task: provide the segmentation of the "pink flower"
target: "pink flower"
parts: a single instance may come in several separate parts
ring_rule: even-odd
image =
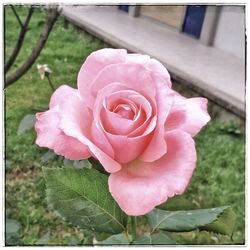
[[[108,182],[110,192],[123,211],[130,215],[136,216],[146,214],[172,196],[183,193],[190,180],[196,164],[196,152],[193,138],[210,119],[207,110],[207,100],[203,98],[191,98],[187,99],[171,89],[170,75],[161,63],[145,55],[129,54],[123,49],[102,49],[91,54],[82,66],[78,75],[78,90],[65,85],[58,88],[51,97],[48,111],[36,114],[37,120],[35,127],[37,134],[36,142],[39,146],[53,149],[56,153],[72,160],[81,160],[92,156],[98,159],[105,169],[110,174]]]

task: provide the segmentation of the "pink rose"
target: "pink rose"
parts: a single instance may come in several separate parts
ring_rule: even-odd
[[[147,55],[129,54],[123,49],[102,49],[91,54],[80,69],[77,82],[78,90],[65,85],[58,88],[51,97],[48,111],[36,114],[37,120],[35,126],[37,137],[36,143],[40,146],[53,149],[55,153],[72,160],[81,160],[92,156],[98,159],[106,171],[110,173],[108,182],[110,192],[123,211],[130,215],[136,216],[146,214],[172,196],[183,193],[189,182],[196,164],[196,152],[193,138],[210,119],[207,110],[207,100],[203,98],[191,98],[187,99],[171,89],[170,75],[161,63]]]

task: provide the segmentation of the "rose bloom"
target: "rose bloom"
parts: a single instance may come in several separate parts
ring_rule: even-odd
[[[163,203],[169,198],[183,193],[190,180],[196,164],[196,152],[193,138],[210,119],[207,110],[207,99],[198,97],[187,99],[171,89],[170,75],[164,66],[158,61],[146,55],[134,54],[129,54],[123,49],[111,49],[107,48],[96,51],[89,55],[79,71],[77,82],[78,90],[65,85],[60,86],[54,93],[51,98],[48,111],[36,114],[36,122],[35,127],[37,134],[36,142],[39,146],[53,149],[55,153],[71,160],[82,160],[91,157],[97,158],[106,171],[110,173],[108,183],[110,192],[123,211],[129,215],[136,216],[143,215],[151,211],[154,207]]]

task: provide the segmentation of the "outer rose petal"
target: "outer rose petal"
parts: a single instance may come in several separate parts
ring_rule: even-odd
[[[160,74],[166,81],[167,84],[170,88],[172,85],[170,78],[170,75],[166,68],[157,60],[153,58],[151,58],[147,55],[137,54],[127,54],[126,61],[128,63],[136,63],[141,64],[148,68],[156,73]]]
[[[157,60],[152,58],[149,62],[147,62],[145,66],[149,68],[153,71],[157,73],[166,80],[167,85],[171,88],[172,84],[170,79],[170,75],[166,68],[158,61]]]
[[[75,95],[78,93],[78,90],[77,90],[66,85],[60,85],[62,86],[58,87],[52,95],[50,100],[49,107],[50,109],[57,105],[60,105],[68,96]]]
[[[122,49],[114,49],[106,48],[94,52],[89,55],[79,71],[78,76],[77,82],[78,88],[83,99],[83,100],[88,107],[92,107],[93,103],[94,103],[94,99],[91,93],[91,86],[93,81],[100,71],[107,66],[112,64],[116,64],[125,62],[126,54],[126,50]]]
[[[47,147],[54,150],[56,154],[61,155],[71,160],[80,160],[85,159],[91,156],[89,151],[87,147],[75,138],[68,136],[63,133],[59,127],[59,123],[60,119],[59,116],[58,105],[48,111],[36,114],[37,122],[36,120],[35,128],[37,135],[36,143],[41,147]]]
[[[113,159],[107,154],[94,144],[91,139],[91,124],[93,120],[92,114],[89,110],[84,104],[80,97],[75,95],[69,97],[60,107],[60,127],[64,132],[64,133],[77,139],[84,144],[88,146],[89,149],[92,153],[101,163],[107,172],[115,172],[120,170],[121,168],[120,164]]]
[[[126,214],[134,216],[144,215],[149,212],[156,206],[161,204],[171,197],[177,194],[182,194],[189,182],[196,164],[196,152],[194,142],[190,135],[182,131],[177,130],[166,133],[165,138],[169,146],[168,151],[161,159],[151,163],[147,163],[139,161],[135,161],[128,164],[124,165],[121,171],[110,175],[108,182],[110,192],[121,208]]]
[[[141,64],[145,64],[150,60],[150,56],[141,54],[133,53],[129,54],[127,54],[126,59],[126,63],[130,63],[135,64],[133,63]]]
[[[185,131],[193,136],[195,136],[202,128],[204,126],[210,121],[210,117],[207,111],[207,99],[198,97],[186,99],[178,94],[176,94],[174,103],[172,107],[169,115],[165,124],[165,129],[169,131],[169,130],[173,130],[178,129]]]

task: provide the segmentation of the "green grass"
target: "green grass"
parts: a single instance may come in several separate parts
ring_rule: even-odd
[[[83,244],[85,237],[83,232],[64,221],[46,206],[45,185],[41,170],[41,158],[47,150],[35,146],[35,134],[33,130],[18,136],[17,132],[18,126],[24,115],[35,112],[48,103],[51,94],[51,90],[46,80],[41,80],[36,68],[37,63],[49,65],[53,72],[51,78],[55,87],[65,83],[75,87],[77,75],[80,66],[90,52],[108,46],[102,42],[83,32],[80,32],[71,25],[66,29],[63,24],[63,20],[61,17],[56,24],[43,51],[34,65],[21,79],[5,90],[5,118],[6,158],[10,164],[6,172],[6,205],[8,217],[19,222],[21,226],[16,240],[11,244],[34,245],[43,235],[45,244],[66,245]],[[193,232],[181,234],[172,234],[185,244],[243,244],[245,237],[244,231],[245,181],[245,160],[244,156],[245,144],[244,134],[238,133],[238,126],[233,122],[229,123],[221,122],[217,112],[207,127],[195,138],[198,156],[197,167],[190,184],[183,196],[189,202],[181,203],[174,199],[166,205],[173,208],[204,208],[223,205],[232,205],[237,216],[237,221],[233,241],[229,237],[201,232]],[[42,28],[42,20],[44,20],[45,12],[38,8],[32,18],[31,29],[27,34],[24,47],[10,73],[27,57],[35,43]],[[17,22],[9,7],[5,7],[6,15],[5,23],[6,59],[10,55],[19,32]],[[18,13],[24,18],[27,11],[26,7],[17,7]],[[54,165],[58,164],[55,160],[51,160],[47,165]],[[209,108],[213,114],[214,105],[210,103]],[[145,226],[140,226],[139,231],[145,230]],[[140,217],[141,225],[145,220]]]

